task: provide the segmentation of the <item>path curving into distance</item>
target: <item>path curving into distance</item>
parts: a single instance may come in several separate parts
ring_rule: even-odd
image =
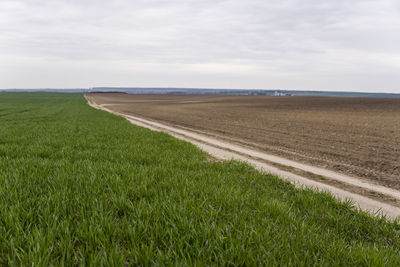
[[[89,105],[97,109],[103,110],[123,117],[135,125],[147,128],[151,130],[165,132],[179,139],[190,142],[217,158],[225,160],[234,159],[244,161],[265,172],[276,175],[290,182],[299,187],[303,186],[329,192],[334,196],[342,200],[350,200],[360,209],[376,214],[383,214],[389,218],[394,219],[400,216],[400,206],[393,203],[400,202],[400,191],[383,186],[374,184],[368,181],[348,176],[329,170],[304,164],[234,144],[204,135],[187,128],[183,129],[166,125],[134,116],[113,111],[107,107],[112,106],[112,104],[97,104],[87,95],[85,95]],[[359,192],[367,192],[373,195],[384,196],[391,199],[392,203],[374,198]],[[309,178],[313,176],[323,177],[325,180],[337,182],[340,186],[336,186],[323,181]],[[299,171],[308,175],[299,175]],[[285,168],[278,167],[283,165]]]

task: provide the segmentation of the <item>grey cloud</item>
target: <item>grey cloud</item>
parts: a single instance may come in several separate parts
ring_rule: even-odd
[[[19,71],[24,74],[28,65],[38,66],[38,77],[50,69],[47,65],[56,63],[58,69],[64,72],[70,68],[88,68],[99,75],[77,76],[75,86],[90,86],[97,82],[93,77],[99,76],[108,77],[109,83],[104,79],[105,85],[123,84],[133,86],[137,85],[152,86],[156,83],[160,86],[188,86],[231,87],[230,79],[235,81],[235,87],[252,88],[269,88],[274,87],[298,89],[347,89],[373,91],[397,91],[400,50],[400,21],[399,6],[397,0],[287,0],[279,1],[253,0],[249,1],[235,0],[204,1],[185,0],[140,0],[136,1],[120,0],[109,1],[57,0],[2,0],[0,6],[0,76],[3,83],[0,87],[15,87],[52,86],[45,81],[35,80],[32,86],[27,78],[25,83],[15,81]],[[362,80],[365,74],[365,80],[374,80],[367,83]]]

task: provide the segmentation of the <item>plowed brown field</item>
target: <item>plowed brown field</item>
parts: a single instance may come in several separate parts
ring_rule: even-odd
[[[87,96],[97,103],[107,105],[108,109],[166,123],[171,125],[191,128],[238,143],[290,159],[323,167],[351,175],[366,178],[400,190],[400,99],[342,98],[314,97],[285,97],[251,96],[195,95],[133,95],[114,93],[100,93]]]

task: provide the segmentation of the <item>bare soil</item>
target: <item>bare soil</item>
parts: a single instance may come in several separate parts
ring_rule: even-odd
[[[176,126],[186,127],[201,131],[276,155],[351,175],[365,178],[396,189],[400,189],[400,99],[344,98],[312,97],[229,96],[219,95],[132,95],[116,93],[88,94],[89,98],[98,104],[106,104],[108,109],[157,121]]]

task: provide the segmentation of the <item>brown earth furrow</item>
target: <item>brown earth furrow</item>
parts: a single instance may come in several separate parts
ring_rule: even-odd
[[[347,174],[364,178],[400,190],[400,99],[337,98],[317,97],[284,97],[250,96],[196,95],[138,95],[116,94],[91,94],[97,104],[108,104],[107,108],[120,112],[165,123],[171,125],[185,127],[203,132],[263,151],[293,160],[311,164]]]

